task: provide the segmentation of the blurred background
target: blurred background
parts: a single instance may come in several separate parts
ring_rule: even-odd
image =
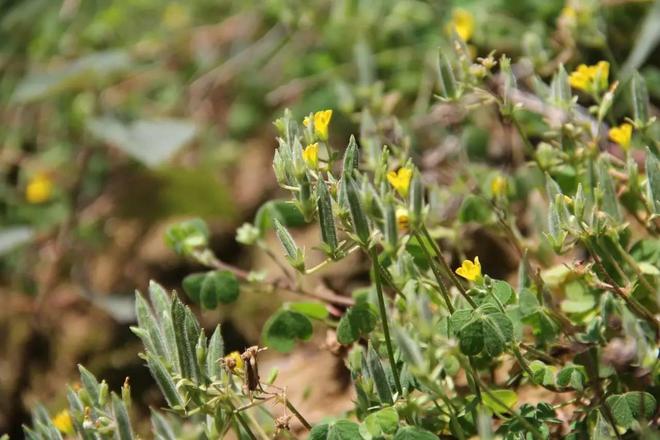
[[[148,405],[159,406],[159,394],[137,354],[142,344],[128,329],[133,320],[133,290],[144,290],[151,278],[171,289],[179,289],[184,276],[196,269],[165,246],[162,235],[169,224],[191,217],[201,217],[211,224],[213,249],[222,260],[242,268],[268,267],[260,252],[237,244],[234,230],[253,217],[263,203],[279,195],[271,166],[275,146],[273,120],[289,107],[298,119],[314,110],[334,109],[329,140],[339,147],[359,128],[360,111],[365,108],[394,132],[406,133],[426,173],[441,181],[449,165],[446,152],[459,147],[473,159],[506,168],[517,159],[510,129],[485,109],[467,118],[460,111],[435,99],[437,52],[447,44],[448,29],[463,30],[474,53],[484,57],[493,50],[525,61],[545,80],[563,63],[570,69],[580,63],[608,59],[616,72],[640,68],[654,102],[660,99],[660,58],[656,47],[660,34],[660,2],[631,0],[471,0],[467,1],[359,0],[184,0],[0,0],[0,417],[0,430],[20,439],[20,427],[37,401],[56,411],[65,405],[64,385],[77,379],[76,363],[81,363],[116,389],[130,375],[137,420],[147,420]],[[286,359],[271,356],[271,362],[296,373],[290,383],[311,421],[350,406],[350,395],[340,359],[323,349],[324,340],[314,340]],[[214,313],[197,311],[207,329],[221,320],[228,350],[258,343],[262,324],[282,299],[253,293]],[[496,241],[480,240],[491,275],[505,277],[512,270]],[[358,265],[324,274],[324,280],[337,290],[367,272]],[[294,389],[305,374],[322,384],[319,390]],[[310,232],[300,229],[301,241]]]

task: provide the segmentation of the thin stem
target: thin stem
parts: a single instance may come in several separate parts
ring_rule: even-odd
[[[414,234],[420,242],[422,250],[430,265],[433,273],[435,277],[441,293],[448,309],[451,314],[455,313],[454,312],[454,308],[451,302],[447,288],[445,285],[439,270],[425,246],[424,246],[420,235],[416,231]]]
[[[297,409],[293,406],[289,400],[285,397],[285,402],[287,407],[296,417],[307,430],[311,430],[312,428],[311,424],[307,421]]]
[[[650,323],[653,327],[656,333],[660,330],[660,326],[654,316],[645,308],[632,297],[623,291],[609,274],[607,270],[604,266],[600,258],[594,250],[587,239],[582,239],[585,247],[592,257],[604,276],[608,279],[614,293],[624,301],[633,312]]]
[[[467,291],[463,285],[460,281],[456,276],[442,256],[442,252],[436,241],[432,238],[426,226],[422,225],[421,230],[425,237],[429,242],[437,254],[438,259],[441,263],[446,273],[453,283],[458,289],[461,294],[466,300],[473,308],[477,308],[477,305],[472,298],[468,295]],[[423,242],[419,244],[425,252],[427,252],[424,248]]]
[[[378,299],[380,314],[385,341],[389,359],[395,383],[399,396],[403,396],[403,391],[400,383],[398,371],[395,361],[389,328],[387,314],[381,281],[381,274],[378,267],[377,255],[373,249],[369,251],[369,252],[374,268],[374,275]]]

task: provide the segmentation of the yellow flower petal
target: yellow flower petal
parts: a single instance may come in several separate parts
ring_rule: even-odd
[[[53,191],[53,184],[50,178],[45,173],[40,173],[31,178],[26,187],[25,196],[27,201],[32,204],[37,204],[45,202],[50,199]]]
[[[506,194],[507,185],[507,181],[505,177],[498,175],[491,182],[491,192],[494,197],[498,197]]]
[[[451,22],[449,24],[447,29],[450,34],[452,30],[463,40],[467,42],[471,37],[474,31],[475,23],[473,15],[465,9],[458,8],[453,10]]]
[[[579,65],[577,69],[570,74],[569,79],[569,84],[574,88],[582,90],[586,92],[595,94],[607,89],[609,76],[609,63],[605,61],[599,61],[596,65],[588,66],[584,64]]]
[[[412,169],[404,167],[398,170],[398,172],[392,171],[388,172],[387,176],[387,180],[391,185],[402,197],[406,197],[408,193],[411,179],[412,177]]]
[[[612,127],[608,133],[610,139],[620,145],[623,149],[627,151],[629,149],[631,142],[633,128],[630,123],[624,123],[616,127]]]
[[[320,139],[324,141],[328,139],[328,127],[332,116],[333,110],[322,110],[324,111],[319,111],[314,114],[313,122],[314,124],[314,131],[316,135]]]
[[[318,167],[318,143],[314,143],[309,145],[303,150],[302,155],[303,159],[307,164],[310,168],[317,169]]]
[[[56,428],[61,432],[66,435],[70,435],[74,433],[74,429],[72,421],[69,412],[66,410],[61,410],[53,419],[53,423]]]
[[[463,261],[461,267],[457,268],[455,272],[460,276],[470,281],[475,281],[481,277],[481,266],[478,255],[473,261],[467,260]]]
[[[234,371],[237,369],[242,370],[244,366],[244,362],[239,352],[235,351],[224,357],[224,364],[229,370]]]

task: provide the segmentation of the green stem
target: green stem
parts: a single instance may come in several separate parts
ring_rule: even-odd
[[[437,254],[438,259],[441,263],[446,273],[453,283],[458,289],[461,294],[473,308],[477,308],[477,305],[474,301],[468,294],[466,289],[451,269],[443,257],[442,252],[436,241],[431,236],[427,228],[423,225],[421,228],[423,234],[434,250]],[[424,244],[422,241],[420,244],[423,250],[428,254],[428,251],[424,248]],[[429,257],[430,261],[434,261],[435,260]]]
[[[424,245],[420,235],[415,231],[414,235],[420,242],[421,247],[424,254],[429,263],[438,285],[441,293],[448,309],[451,314],[455,313],[454,312],[454,308],[451,302],[449,294],[438,268],[434,262],[432,257]]]
[[[289,410],[294,414],[301,423],[307,430],[311,430],[312,428],[311,424],[307,421],[297,409],[293,406],[289,400],[285,398],[286,405]]]
[[[369,251],[374,270],[374,275],[378,299],[380,315],[388,355],[395,383],[399,396],[403,396],[403,391],[400,383],[398,371],[396,365],[392,343],[390,334],[385,301],[382,288],[381,274],[378,265],[377,255],[373,249]]]

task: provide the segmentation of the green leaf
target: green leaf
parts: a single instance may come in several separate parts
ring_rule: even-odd
[[[288,230],[275,218],[273,221],[277,237],[285,251],[287,259],[292,266],[300,271],[304,271],[304,257],[302,251],[299,249]]]
[[[358,239],[363,245],[367,244],[370,234],[369,224],[361,202],[359,192],[353,179],[349,177],[346,181],[346,195],[352,222],[353,229]]]
[[[355,440],[360,439],[360,430],[358,424],[350,421],[341,419],[333,422],[318,424],[309,432],[308,440]]]
[[[557,375],[557,379],[556,381],[558,386],[564,388],[570,387],[578,391],[583,391],[584,385],[586,378],[586,374],[584,370],[584,367],[572,364],[569,364],[562,368]]]
[[[602,194],[600,208],[612,218],[616,222],[622,222],[622,216],[616,194],[616,189],[613,181],[608,171],[608,165],[604,159],[599,160],[597,165],[598,175],[598,188]]]
[[[607,398],[606,403],[609,407],[617,424],[626,428],[632,427],[634,421],[641,419],[649,420],[655,412],[656,406],[656,400],[652,395],[646,392],[637,391],[633,391],[624,394],[614,395]]]
[[[87,124],[87,128],[95,137],[108,144],[120,149],[142,163],[150,167],[155,167],[169,160],[179,150],[185,146],[195,137],[197,129],[191,121],[172,119],[141,120],[125,123],[113,117],[107,116],[91,119]]]
[[[370,345],[367,352],[367,366],[369,373],[369,375],[372,379],[376,388],[376,391],[381,402],[388,404],[393,404],[393,397],[391,391],[390,385],[379,357],[377,353],[371,345]]]
[[[424,366],[424,358],[421,353],[418,343],[410,337],[404,329],[400,327],[395,327],[395,335],[398,347],[402,354],[402,356],[411,366],[420,367]]]
[[[454,313],[451,318],[451,325],[453,330],[459,339],[459,345],[464,354],[471,355],[479,354],[484,349],[489,356],[497,356],[503,351],[507,343],[513,339],[513,326],[509,318],[496,307],[494,305],[486,303],[473,311],[468,315],[465,310],[461,310]]]
[[[323,241],[329,248],[332,255],[337,248],[338,243],[332,207],[332,203],[330,195],[326,185],[323,179],[320,179],[317,186],[318,199],[317,204],[319,216],[320,226]]]
[[[648,92],[644,78],[640,75],[638,71],[635,71],[632,76],[631,85],[631,90],[633,105],[635,123],[642,126],[649,122],[649,97]]]
[[[326,307],[323,303],[315,302],[292,302],[285,305],[289,309],[303,314],[312,319],[321,320],[325,320],[328,316],[328,311]]]
[[[260,207],[255,216],[254,225],[259,229],[262,234],[273,227],[273,220],[278,220],[284,227],[297,227],[305,224],[304,218],[300,210],[291,202],[284,200],[272,200],[265,203]]]
[[[456,81],[451,64],[445,54],[441,52],[438,58],[438,81],[440,85],[441,97],[447,99],[455,99],[457,96],[457,86]]]
[[[210,378],[218,378],[221,376],[222,370],[220,363],[220,359],[224,356],[224,341],[221,333],[221,329],[220,325],[217,325],[208,343],[207,364],[206,368],[207,374]]]
[[[93,404],[97,405],[99,401],[99,385],[98,381],[94,375],[88,370],[86,368],[79,364],[78,367],[80,374],[83,387],[91,399]]]
[[[65,92],[95,88],[111,76],[128,70],[133,63],[128,52],[123,50],[109,50],[90,54],[64,64],[57,63],[58,67],[44,72],[29,73],[16,87],[12,100],[17,103],[25,103],[43,99]]]
[[[424,429],[414,426],[408,426],[398,430],[394,436],[392,440],[437,440],[438,436]]]
[[[391,407],[387,407],[367,416],[360,427],[360,432],[363,438],[368,440],[377,437],[394,434],[397,430],[399,426],[399,419],[397,411]]]
[[[502,305],[508,304],[514,294],[514,290],[506,281],[498,280],[493,280],[492,285],[492,292]]]
[[[646,151],[645,167],[647,179],[647,194],[649,206],[651,210],[654,214],[660,214],[660,161],[652,151],[647,146]]]
[[[186,308],[177,297],[173,299],[172,306],[172,319],[174,332],[180,365],[180,369],[181,375],[185,378],[190,378],[193,373],[194,365],[196,365],[196,357],[194,349],[195,340],[192,344],[186,334]]]
[[[337,330],[337,338],[338,342],[344,345],[350,344],[356,341],[361,337],[366,335],[372,331],[376,326],[378,317],[375,312],[367,302],[362,301],[346,310],[339,323]]]
[[[228,271],[208,271],[210,272],[192,274],[185,277],[182,284],[185,292],[191,299],[194,302],[209,310],[215,309],[219,303],[228,304],[233,302],[238,298],[240,291],[239,283],[235,275]]]
[[[147,352],[147,365],[154,379],[158,385],[170,408],[179,407],[183,409],[185,405],[181,396],[177,390],[173,380],[165,367],[159,359],[151,354]]]
[[[209,232],[205,222],[200,219],[192,219],[170,226],[165,235],[166,244],[178,254],[185,254],[193,250],[208,247]]]
[[[500,413],[508,412],[517,402],[517,395],[515,391],[506,389],[499,390],[491,390],[482,394],[483,404],[495,412]]]
[[[129,440],[133,439],[133,434],[127,409],[123,401],[113,391],[112,396],[112,406],[114,415],[117,425],[116,433],[119,440]]]
[[[491,207],[485,198],[470,194],[463,201],[459,211],[458,218],[462,223],[476,222],[482,224],[486,223],[491,219],[492,213]]]
[[[286,353],[293,349],[296,340],[307,340],[311,337],[313,330],[310,320],[304,314],[294,311],[281,309],[269,318],[264,326],[262,334],[262,339],[265,345],[280,352]]]

